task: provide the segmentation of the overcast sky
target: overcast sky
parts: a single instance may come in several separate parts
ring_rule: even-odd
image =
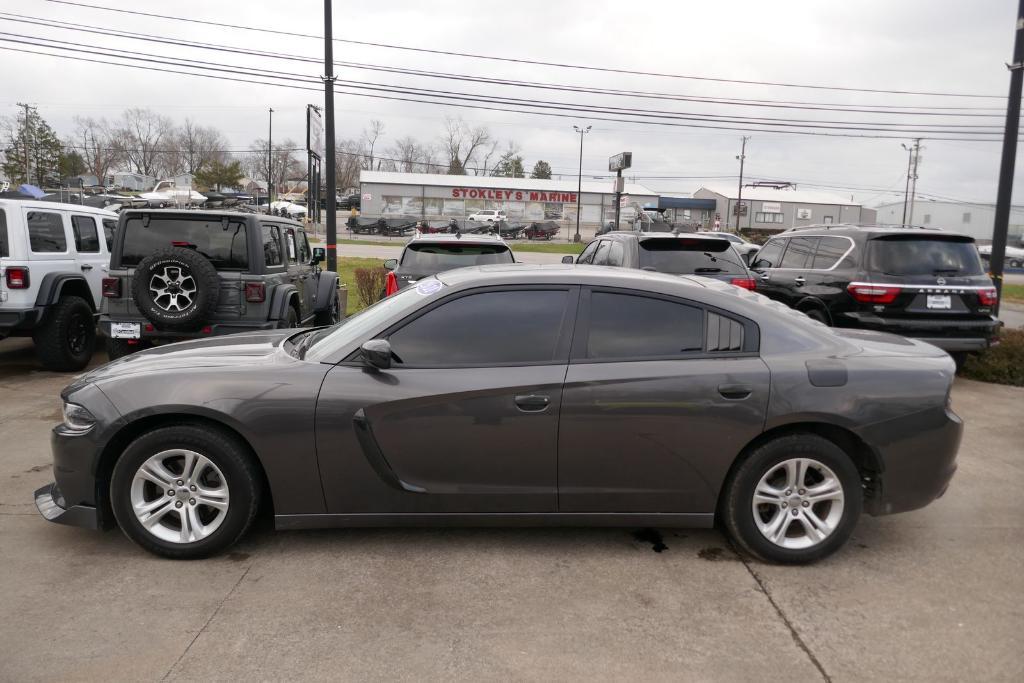
[[[1016,5],[1012,0],[941,2],[921,0],[803,1],[633,2],[586,0],[491,2],[389,0],[378,2],[336,2],[335,37],[480,54],[672,74],[860,88],[1006,96]],[[902,194],[908,156],[897,139],[858,139],[715,130],[550,117],[382,100],[345,94],[336,96],[338,138],[355,137],[372,117],[385,121],[384,147],[407,133],[428,142],[437,138],[446,116],[459,116],[521,146],[527,167],[542,158],[567,177],[576,173],[579,139],[572,124],[594,125],[584,143],[584,174],[607,174],[607,157],[621,151],[632,150],[637,181],[659,192],[692,192],[705,182],[735,184],[735,179],[656,179],[649,176],[736,176],[741,135],[749,135],[746,170],[749,176],[849,188],[835,191],[872,205],[903,197],[855,188],[889,188]],[[71,132],[74,115],[114,118],[128,106],[150,107],[179,121],[186,117],[220,128],[237,149],[266,134],[268,106],[275,108],[274,137],[304,140],[304,106],[324,103],[318,93],[77,62],[0,50],[3,67],[0,115],[15,115],[17,102],[31,102],[62,136]],[[578,103],[687,112],[851,121],[1003,125],[1005,100],[895,95],[733,84],[544,67],[336,43],[334,59],[501,78],[686,95],[868,105],[899,105],[925,110],[936,107],[986,107],[992,118],[953,118],[755,108],[522,89],[340,68],[339,85],[346,79]],[[31,0],[0,0],[0,12],[269,51],[322,57],[322,41],[171,21]],[[925,140],[919,175],[919,191],[972,201],[994,201],[1001,145],[997,142]],[[322,34],[322,1],[221,3],[187,0],[167,3],[83,0],[92,4],[303,33]],[[87,34],[2,20],[2,32],[318,76],[323,66],[229,54]],[[1018,180],[1014,200],[1024,202]]]

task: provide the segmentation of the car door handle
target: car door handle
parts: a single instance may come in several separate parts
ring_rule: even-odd
[[[720,395],[727,399],[736,400],[747,398],[752,392],[752,386],[744,384],[722,384],[717,387]]]
[[[767,281],[771,278],[769,273],[765,273],[760,276],[761,281]]]
[[[92,270],[93,266],[88,264],[82,264],[81,266],[81,270],[84,271]]]
[[[794,280],[795,285],[800,286],[802,286],[806,281],[804,277],[802,276],[797,276]]]
[[[519,409],[525,412],[540,412],[544,410],[548,407],[550,400],[548,396],[531,394],[529,395],[517,395],[514,400]]]

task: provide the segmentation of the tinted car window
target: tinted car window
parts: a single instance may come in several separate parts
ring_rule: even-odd
[[[75,243],[76,251],[80,253],[98,253],[100,249],[99,237],[95,219],[88,216],[72,216],[72,230]]]
[[[10,257],[9,239],[5,211],[0,207],[0,257]]]
[[[307,264],[311,261],[311,253],[307,237],[305,232],[300,230],[298,236],[299,259],[300,263]]]
[[[413,272],[432,273],[469,266],[508,263],[515,261],[508,247],[502,244],[422,243],[408,245],[403,253],[401,263],[402,268]]]
[[[458,298],[429,311],[389,336],[393,349],[403,364],[439,366],[464,365],[489,365],[507,363],[541,363],[553,360],[569,293],[564,290],[526,290],[481,293]]]
[[[757,253],[755,261],[752,267],[758,269],[774,268],[778,266],[784,244],[784,240],[769,240]]]
[[[851,246],[849,240],[838,237],[821,237],[811,267],[815,269],[829,269],[836,265],[839,260]]]
[[[595,265],[608,265],[608,258],[610,246],[608,240],[602,240],[599,244],[592,263]]]
[[[245,269],[248,265],[248,255],[245,223],[232,221],[226,223],[216,220],[152,216],[146,227],[142,218],[132,217],[126,221],[121,261],[122,265],[133,266],[155,251],[175,246],[193,249],[207,258],[219,269]]]
[[[789,240],[789,244],[779,267],[790,269],[803,269],[809,267],[810,262],[815,249],[817,238],[809,237],[794,237]]]
[[[674,274],[727,274],[746,275],[746,268],[736,260],[734,253],[728,241],[724,240],[671,238],[642,240],[639,244],[639,267],[644,268],[651,268],[659,272]]]
[[[285,242],[285,249],[286,247],[288,261],[292,263],[296,262],[297,253],[297,249],[295,235],[295,231],[291,228],[284,228]]]
[[[586,355],[592,359],[604,359],[675,356],[686,352],[701,351],[703,347],[703,311],[699,308],[665,300],[640,296],[600,292],[593,292],[590,299],[590,313]]]
[[[104,238],[108,251],[112,251],[114,242],[114,237],[117,225],[117,221],[112,219],[103,219],[102,223],[103,225]]]
[[[608,265],[620,267],[624,265],[625,255],[625,251],[623,243],[618,241],[613,241],[610,245],[608,253]]]
[[[278,226],[262,225],[262,236],[264,259],[265,265],[270,266],[279,266],[283,264],[283,257],[280,240],[280,230]]]
[[[871,240],[868,246],[868,270],[885,274],[901,276],[924,275],[979,275],[983,273],[979,255],[973,242],[967,239],[956,239],[910,235],[901,235]]]
[[[37,253],[62,253],[67,251],[67,243],[61,215],[54,213],[35,211],[30,211],[27,215],[27,225],[31,251]]]
[[[583,251],[579,257],[577,262],[581,264],[592,264],[595,253],[600,242],[591,242]]]

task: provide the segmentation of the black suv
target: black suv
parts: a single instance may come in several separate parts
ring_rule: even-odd
[[[303,225],[282,217],[221,211],[132,210],[121,212],[112,247],[108,277],[103,278],[100,329],[105,334],[111,360],[147,345],[248,331],[293,327],[310,324],[331,325],[343,316],[337,273],[321,270],[324,249],[311,249]]]
[[[969,236],[930,228],[837,224],[813,226],[787,231],[769,239],[754,258],[751,268],[755,273],[756,291],[786,304],[829,326],[863,328],[888,332],[924,340],[946,350],[961,362],[965,352],[986,349],[995,339],[1000,323],[992,314],[997,292],[983,269],[974,240]]]
[[[691,233],[682,234],[666,233],[645,233],[617,231],[601,234],[583,250],[575,261],[578,264],[600,265],[648,270],[678,275],[697,275],[714,278],[747,289],[754,289],[754,280],[743,261],[729,240],[722,237]],[[562,262],[573,263],[572,256],[565,256]]]
[[[384,264],[388,272],[385,295],[389,295],[425,277],[445,271],[468,266],[514,263],[515,259],[507,244],[498,236],[483,234],[463,235],[457,232],[453,234],[422,234],[418,232],[405,246],[399,259],[387,259]]]

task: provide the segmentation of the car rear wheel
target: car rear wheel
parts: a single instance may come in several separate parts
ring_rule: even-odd
[[[335,287],[335,291],[332,295],[332,300],[330,305],[327,310],[317,314],[316,325],[333,325],[340,321],[340,306],[338,293]]]
[[[826,311],[816,308],[811,308],[803,312],[812,319],[822,323],[827,326],[831,325]]]
[[[246,448],[235,439],[216,430],[194,425],[179,425],[156,429],[136,439],[124,452],[116,463],[110,487],[110,496],[113,512],[122,530],[135,543],[155,554],[174,559],[193,559],[213,555],[233,545],[246,531],[254,518],[259,502],[258,476]]]
[[[86,300],[77,296],[67,296],[62,298],[47,311],[44,321],[32,334],[37,356],[43,366],[50,370],[63,372],[81,370],[87,366],[92,356],[95,344],[96,325],[92,309]]]
[[[729,479],[723,493],[721,517],[728,533],[749,554],[770,562],[797,564],[813,562],[828,556],[844,544],[852,533],[862,510],[862,493],[859,473],[848,455],[832,442],[814,434],[802,433],[777,438],[762,445],[750,453]]]

